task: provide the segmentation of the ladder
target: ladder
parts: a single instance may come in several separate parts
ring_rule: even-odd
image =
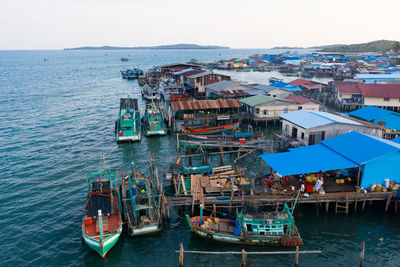
[[[344,214],[348,215],[349,205],[348,193],[347,195],[346,193],[346,197],[345,202],[341,201],[337,201],[336,203],[335,210],[335,214],[340,213],[346,213]]]

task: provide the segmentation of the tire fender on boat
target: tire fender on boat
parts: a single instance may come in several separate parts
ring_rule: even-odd
[[[213,235],[209,233],[207,233],[206,238],[207,241],[211,243],[212,241],[213,243]]]

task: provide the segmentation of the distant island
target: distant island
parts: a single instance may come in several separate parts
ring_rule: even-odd
[[[230,49],[230,47],[220,46],[208,45],[206,46],[194,44],[173,44],[175,45],[170,45],[150,46],[128,47],[106,46],[97,47],[89,46],[73,48],[64,48],[64,50],[148,50],[179,49]]]
[[[333,47],[328,47],[321,50],[323,52],[387,52],[393,49],[394,45],[397,41],[383,40],[376,40],[378,41],[374,41],[366,43],[356,44],[344,45]]]

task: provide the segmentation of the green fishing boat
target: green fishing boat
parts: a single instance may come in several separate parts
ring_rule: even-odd
[[[140,75],[138,78],[138,82],[139,86],[144,86],[146,83],[146,79],[145,75]]]
[[[120,106],[119,117],[116,123],[115,128],[115,132],[117,136],[117,142],[141,141],[141,128],[140,113],[138,109],[138,104],[137,99],[133,99],[128,97],[129,98],[120,98]]]
[[[82,236],[84,241],[90,248],[99,253],[101,257],[105,257],[107,253],[118,241],[122,231],[122,221],[120,211],[120,196],[118,191],[116,188],[116,179],[117,173],[107,170],[103,170],[99,172],[87,174],[87,181],[88,191],[87,200],[82,227]]]
[[[302,245],[302,240],[295,225],[293,214],[294,206],[291,208],[285,203],[282,210],[277,212],[268,212],[251,214],[247,213],[237,212],[236,220],[221,219],[209,216],[203,216],[203,208],[200,204],[200,216],[190,217],[186,213],[186,219],[191,232],[195,235],[204,238],[210,242],[225,243],[245,245],[278,245],[292,247]]]
[[[145,105],[147,106],[146,107],[145,112],[143,119],[143,131],[145,135],[145,136],[160,135],[166,135],[167,133],[167,129],[166,124],[164,121],[163,113],[159,105],[153,101]]]
[[[123,178],[121,184],[122,203],[124,219],[127,226],[129,235],[134,236],[148,234],[158,232],[162,230],[162,223],[160,212],[160,198],[158,195],[152,194],[150,178],[146,177],[142,173],[135,171],[130,171],[128,175]]]

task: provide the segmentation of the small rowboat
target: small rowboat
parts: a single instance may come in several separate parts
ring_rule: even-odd
[[[237,129],[235,128],[239,127],[239,122],[235,122],[237,123],[233,123],[219,126],[211,127],[204,127],[190,128],[186,128],[181,132],[184,134],[196,135],[200,135],[211,134],[229,130]]]

